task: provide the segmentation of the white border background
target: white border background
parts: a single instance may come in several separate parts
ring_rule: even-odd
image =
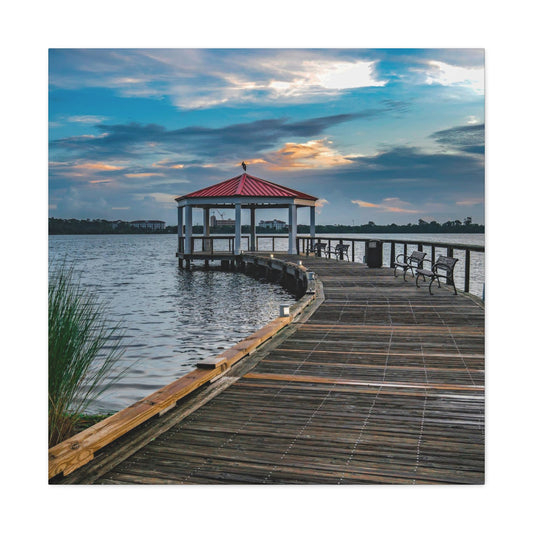
[[[54,0],[47,2],[9,3],[3,7],[2,62],[2,106],[3,170],[2,249],[3,365],[2,379],[3,521],[9,531],[39,530],[70,531],[154,531],[159,529],[280,532],[356,530],[383,531],[445,531],[522,530],[530,523],[529,508],[531,392],[530,299],[531,248],[527,252],[530,266],[520,275],[514,265],[516,250],[529,245],[528,223],[531,210],[530,121],[531,55],[530,20],[523,2],[508,0],[504,5],[452,0],[440,4],[424,1],[374,2],[372,6],[340,1],[199,2],[189,5],[155,0],[143,3],[95,0],[86,4]],[[46,445],[47,195],[47,160],[48,48],[85,48],[166,47],[383,48],[486,48],[486,100],[487,400],[486,485],[471,487],[303,487],[75,487],[48,486]]]

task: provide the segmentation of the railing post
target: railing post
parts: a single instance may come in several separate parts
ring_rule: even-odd
[[[407,243],[404,243],[403,251],[404,257],[404,261],[407,257]]]
[[[355,262],[355,242],[357,241],[353,240],[352,241],[352,262]]]
[[[470,279],[470,250],[466,248],[465,253],[465,273],[464,290],[465,292],[469,292],[469,288],[470,282],[469,277]]]
[[[391,242],[390,255],[390,268],[392,268],[394,267],[395,257],[395,244],[392,240]]]
[[[453,248],[452,246],[448,246],[447,249],[447,257],[452,258],[453,258]],[[452,285],[452,281],[447,278],[446,280],[446,284],[448,285]]]
[[[431,247],[431,261],[433,265],[435,262],[435,247],[433,244]]]

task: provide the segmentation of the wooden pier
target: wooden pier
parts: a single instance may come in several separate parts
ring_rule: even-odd
[[[391,268],[368,268],[363,264],[301,256],[302,264],[318,276],[316,296],[296,320],[284,327],[275,336],[201,388],[179,401],[176,407],[151,418],[102,449],[92,461],[64,477],[58,475],[53,482],[84,484],[216,484],[224,483],[285,484],[356,484],[367,483],[422,484],[448,483],[477,484],[484,483],[484,305],[479,299],[462,293],[456,296],[448,287],[436,288],[432,297],[425,285],[417,289],[412,278],[393,277]],[[276,253],[276,260],[295,262],[295,257]]]

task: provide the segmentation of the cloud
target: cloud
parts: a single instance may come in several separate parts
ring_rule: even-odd
[[[319,215],[320,213],[321,215],[322,209],[325,205],[329,204],[329,201],[328,200],[324,198],[320,198],[320,199],[316,201],[316,210]]]
[[[81,163],[70,165],[70,169],[80,169],[100,171],[108,171],[121,170],[125,167],[121,166],[113,165],[101,162],[93,162],[95,163],[88,162],[84,162],[86,163]]]
[[[437,84],[449,86],[453,85],[469,87],[475,92],[479,94],[484,94],[484,70],[483,66],[469,66],[467,67],[449,64],[441,61],[432,60],[428,62],[429,68],[426,79],[426,84]]]
[[[332,142],[325,139],[319,139],[301,143],[288,142],[278,150],[264,154],[262,159],[254,162],[266,164],[269,169],[277,171],[300,169],[325,168],[341,165],[351,164],[352,160],[332,148]]]
[[[361,200],[351,200],[352,203],[360,207],[376,209],[383,212],[406,213],[416,214],[421,212],[420,210],[410,208],[412,207],[410,203],[400,200],[400,198],[384,198],[380,204],[368,202]]]
[[[164,174],[160,173],[142,172],[140,172],[136,173],[127,173],[123,175],[129,178],[142,178],[158,176],[164,176]]]
[[[469,198],[471,199],[467,199],[461,200],[456,202],[456,205],[463,206],[470,206],[479,205],[483,203],[484,203],[484,198]]]
[[[438,131],[430,135],[438,143],[447,147],[456,149],[473,154],[484,154],[485,134],[485,128],[484,124],[472,124],[474,125],[460,126]]]
[[[71,116],[67,118],[68,123],[69,122],[87,124],[94,124],[103,122],[107,117],[92,115],[79,115],[77,116]]]
[[[186,109],[207,108],[220,105],[239,105],[258,102],[285,103],[293,101],[316,101],[324,95],[335,97],[345,91],[368,87],[383,87],[387,81],[378,75],[376,52],[361,50],[314,50],[308,49],[278,50],[274,49],[236,50],[231,51],[202,49],[135,49],[127,50],[51,49],[50,54],[50,87],[68,89],[92,87],[103,87],[111,89],[126,97],[168,97],[175,106]]]
[[[165,205],[176,206],[175,201],[176,195],[172,194],[157,192],[152,192],[148,193],[143,193],[135,194],[134,197],[141,200],[151,199],[158,203],[167,204]]]
[[[192,126],[173,130],[169,130],[159,124],[98,124],[94,126],[101,134],[68,137],[52,140],[50,144],[51,149],[65,151],[81,157],[116,158],[126,157],[133,158],[156,154],[171,154],[173,158],[179,157],[190,158],[191,156],[223,158],[229,160],[242,159],[242,153],[257,153],[274,148],[282,140],[288,138],[316,138],[332,127],[350,121],[375,117],[387,111],[385,107],[381,109],[371,109],[361,112],[322,116],[298,121],[291,121],[287,118],[267,119],[229,125],[216,128]]]
[[[53,180],[59,178],[71,180],[75,180],[79,182],[102,183],[104,179],[109,182],[111,177],[116,178],[125,167],[123,164],[117,164],[113,161],[107,163],[102,161],[73,159],[72,161],[49,161],[50,179]]]

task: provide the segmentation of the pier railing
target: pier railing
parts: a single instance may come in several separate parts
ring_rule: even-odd
[[[381,241],[383,245],[382,252],[382,263],[393,268],[398,254],[408,255],[413,250],[425,251],[433,264],[439,254],[449,257],[458,257],[460,261],[456,274],[457,282],[463,282],[463,292],[471,292],[472,264],[472,254],[483,254],[483,259],[474,262],[476,269],[484,269],[484,257],[485,247],[480,245],[471,245],[456,243],[416,240],[390,239],[377,237],[373,239],[366,238],[324,237],[317,236],[313,239],[309,236],[297,237],[297,253],[309,253],[312,243],[326,243],[326,257],[331,258],[337,244],[349,244],[349,248],[346,259],[356,262],[365,262],[364,252],[366,243],[373,240]],[[475,292],[481,293],[484,289],[479,289]]]
[[[326,256],[330,258],[334,256],[333,252],[337,244],[348,244],[349,248],[346,259],[356,262],[365,262],[365,243],[374,240],[379,240],[383,244],[382,251],[382,264],[393,267],[398,253],[407,255],[414,250],[425,251],[429,260],[434,263],[439,254],[449,257],[457,257],[459,262],[456,268],[456,285],[463,288],[464,292],[471,292],[483,297],[484,290],[483,283],[476,282],[472,291],[473,270],[475,270],[475,279],[483,278],[485,246],[443,242],[427,241],[422,239],[412,240],[381,238],[377,235],[375,239],[347,237],[322,237],[318,235],[313,239],[309,236],[297,236],[297,253],[308,253],[312,243],[327,243]],[[213,254],[217,252],[235,254],[235,235],[224,235],[202,236],[192,236],[192,253]],[[255,251],[288,252],[288,234],[261,234],[255,236]],[[252,241],[251,235],[245,233],[241,238],[241,251],[252,251],[250,246]],[[180,237],[178,243],[178,252],[184,253],[185,237]]]

